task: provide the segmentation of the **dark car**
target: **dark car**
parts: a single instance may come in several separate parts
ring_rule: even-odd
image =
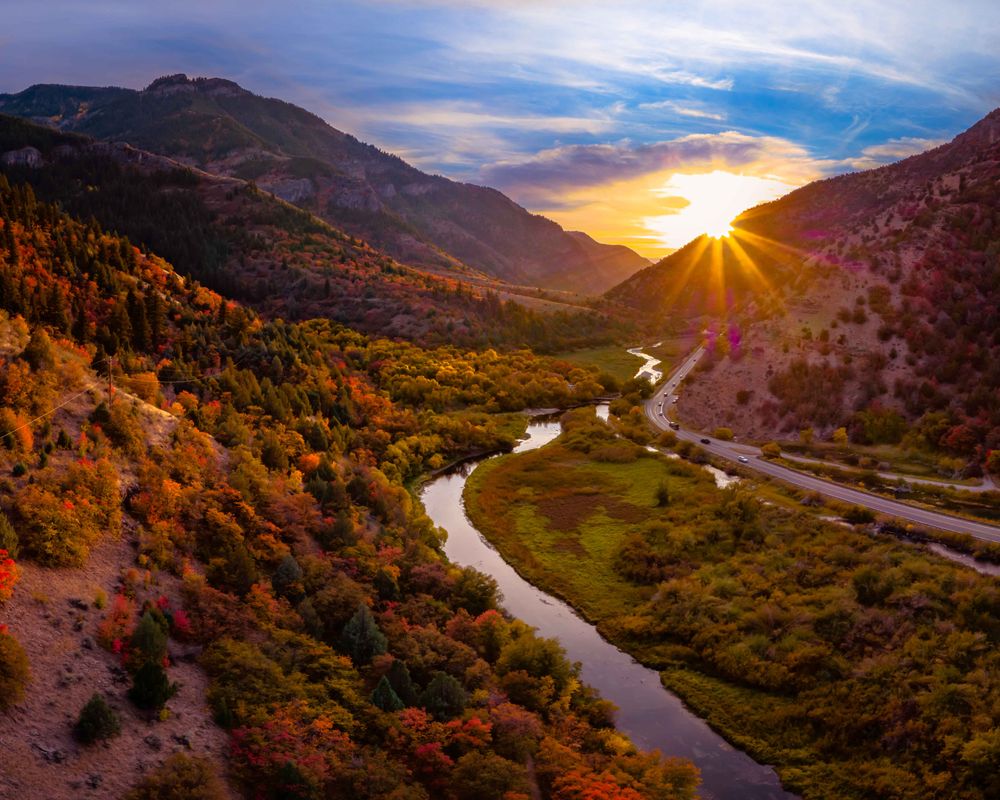
[[[669,427],[674,430],[679,430],[680,426],[679,423],[675,422],[669,422]]]
[[[710,444],[711,440],[707,438],[701,438],[700,441],[703,444]]]

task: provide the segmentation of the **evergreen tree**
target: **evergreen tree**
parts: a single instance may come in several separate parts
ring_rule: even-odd
[[[380,655],[386,652],[387,640],[379,628],[369,608],[365,604],[360,604],[356,612],[346,624],[343,630],[340,643],[341,649],[348,653],[356,664],[366,664],[376,655]]]
[[[128,696],[137,707],[147,710],[160,710],[177,691],[179,687],[176,683],[171,683],[162,664],[150,661],[146,661],[135,674],[132,687],[129,689]]]
[[[32,332],[29,342],[21,355],[31,366],[35,371],[42,368],[51,369],[55,363],[55,355],[53,345],[46,331],[40,327],[36,327]]]
[[[397,658],[392,663],[386,677],[393,691],[406,706],[416,706],[418,699],[416,689],[413,683],[407,664],[402,660]]]
[[[451,676],[443,672],[436,672],[430,683],[420,695],[419,704],[436,718],[443,721],[455,718],[464,711],[467,701],[466,693],[459,682]]]
[[[100,694],[94,693],[82,709],[73,731],[75,738],[83,744],[90,744],[99,740],[111,738],[120,734],[120,722],[119,715],[105,700]]]
[[[277,594],[285,596],[292,592],[301,595],[301,581],[304,573],[293,555],[288,553],[280,563],[272,577],[272,586]]]
[[[137,665],[149,662],[162,663],[167,653],[167,642],[166,621],[162,614],[157,612],[162,622],[155,617],[152,611],[147,610],[142,616],[131,638],[129,647],[130,661]]]
[[[394,712],[400,710],[405,707],[403,702],[393,689],[386,676],[382,676],[371,696],[371,703],[386,712]]]

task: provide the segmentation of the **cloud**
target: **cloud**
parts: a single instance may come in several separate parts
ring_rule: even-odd
[[[861,170],[874,168],[906,158],[926,151],[944,144],[946,140],[909,137],[900,137],[888,141],[882,144],[868,146],[863,149],[858,157],[848,160],[849,166]]]
[[[832,162],[816,158],[802,146],[779,137],[749,135],[732,130],[709,134],[693,134],[650,143],[622,141],[611,144],[570,145],[542,150],[534,155],[503,159],[483,169],[482,182],[500,187],[519,202],[550,217],[569,229],[584,230],[601,240],[625,244],[652,258],[663,255],[716,224],[723,224],[745,208],[773,198],[829,172]]]
[[[734,131],[726,131],[716,134],[692,134],[665,141],[643,144],[626,141],[610,144],[573,145],[547,149],[530,156],[498,162],[484,168],[481,173],[483,181],[509,192],[522,202],[550,207],[568,192],[671,171],[753,168],[754,172],[766,174],[777,171],[793,182],[822,173],[825,165],[812,157],[800,145],[775,137],[753,136]]]
[[[724,121],[726,117],[725,113],[709,111],[703,108],[681,103],[671,100],[665,100],[656,102],[639,103],[639,110],[648,111],[665,110],[681,116],[716,121]]]

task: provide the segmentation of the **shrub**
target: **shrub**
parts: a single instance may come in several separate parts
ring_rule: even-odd
[[[713,436],[718,439],[725,441],[732,441],[734,438],[734,434],[731,428],[725,427],[716,427],[713,432]]]
[[[19,539],[17,533],[9,520],[4,513],[0,510],[0,549],[5,550],[10,558],[17,558],[19,554]]]
[[[492,753],[474,751],[464,755],[457,761],[450,780],[450,786],[458,800],[484,800],[488,798],[499,798],[528,791],[529,784],[524,766]]]
[[[863,524],[869,524],[875,521],[875,514],[870,510],[860,506],[852,506],[844,515],[844,520],[854,525]]]
[[[776,442],[769,442],[762,447],[761,450],[763,457],[768,458],[777,458],[781,456],[781,448]]]
[[[30,671],[27,656],[20,644],[12,635],[8,633],[5,626],[0,625],[0,710],[5,710],[17,704],[24,697],[24,690],[30,678]]]
[[[210,762],[202,758],[190,757],[182,753],[176,753],[169,758],[154,772],[146,777],[125,796],[124,800],[225,800],[228,796],[224,786]]]
[[[83,744],[90,744],[100,740],[111,738],[120,734],[120,720],[118,714],[105,700],[100,694],[94,693],[90,699],[84,706],[74,727],[74,737]]]
[[[0,603],[10,599],[13,592],[13,588],[19,579],[20,575],[17,565],[13,559],[9,557],[6,550],[0,548]]]

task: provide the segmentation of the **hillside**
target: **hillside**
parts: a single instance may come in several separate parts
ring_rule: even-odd
[[[886,167],[817,182],[739,216],[729,239],[696,241],[609,292],[614,299],[657,314],[684,313],[710,320],[719,332],[715,357],[680,400],[681,416],[705,428],[728,423],[739,433],[764,438],[793,434],[810,425],[825,436],[843,425],[858,443],[905,443],[959,462],[950,470],[972,474],[1000,443],[1000,316],[1000,109],[945,145]]]
[[[106,140],[123,141],[215,174],[243,178],[388,251],[393,257],[408,263],[441,266],[465,264],[506,281],[550,288],[599,293],[649,263],[628,248],[600,244],[589,237],[568,233],[550,220],[530,213],[498,191],[423,173],[397,158],[332,127],[318,117],[291,104],[254,95],[230,81],[216,78],[193,80],[177,75],[158,79],[143,91],[47,85],[37,85],[13,95],[0,95],[0,112],[24,117]]]
[[[177,273],[169,262],[37,198],[30,186],[0,177],[0,550],[0,794],[32,800],[121,795],[131,785],[196,785],[208,800],[232,796],[419,800],[611,794],[632,798],[692,797],[697,774],[690,764],[637,752],[612,728],[609,706],[580,683],[558,644],[499,614],[495,583],[476,571],[447,563],[437,531],[406,488],[414,478],[464,454],[511,445],[521,418],[499,412],[584,401],[603,391],[594,372],[530,355],[435,348],[369,337],[325,321],[273,322]],[[184,796],[150,788],[127,797]]]
[[[0,114],[0,170],[16,181],[28,181],[41,198],[59,203],[82,216],[95,218],[99,223],[164,256],[183,273],[232,298],[248,303],[272,318],[299,319],[326,317],[360,330],[430,344],[455,343],[480,346],[528,346],[550,352],[586,344],[605,342],[622,333],[622,325],[587,308],[537,297],[538,292],[512,286],[467,269],[435,273],[402,264],[380,250],[237,178],[215,176],[124,144],[109,144],[35,125]]]

